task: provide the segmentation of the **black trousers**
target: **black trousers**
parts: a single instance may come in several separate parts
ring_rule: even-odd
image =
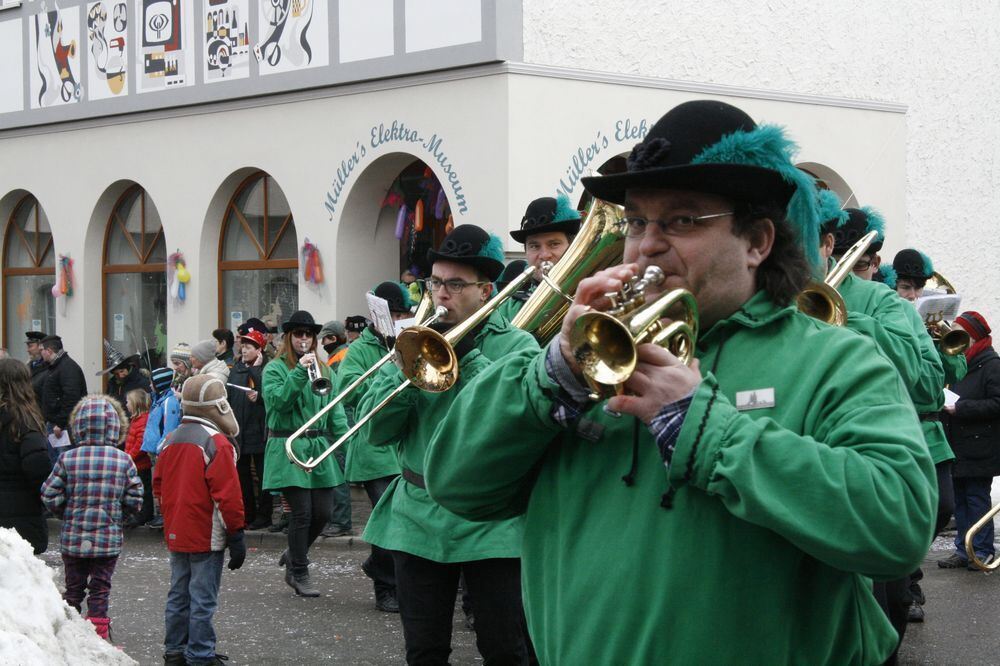
[[[459,574],[463,572],[471,594],[475,621],[476,642],[485,666],[520,665],[530,663],[530,650],[521,596],[520,560],[516,558],[490,559],[459,563],[440,563],[399,551],[392,551],[397,579],[397,596],[404,633],[407,663],[425,665],[448,664]]]
[[[264,465],[264,453],[241,455],[237,462],[237,468],[244,505],[245,520],[247,524],[253,523],[258,517],[270,517],[272,509],[272,493],[261,489]]]
[[[138,525],[142,525],[151,520],[154,516],[154,505],[152,483],[152,468],[140,471],[139,470],[138,475],[143,485],[143,502],[141,510],[135,519]]]
[[[329,517],[333,488],[322,488],[312,489],[296,487],[284,487],[282,492],[291,509],[291,516],[288,529],[288,547],[292,573],[297,577],[308,573],[308,550],[323,529]]]
[[[373,580],[376,596],[387,592],[394,595],[396,588],[395,566],[391,552],[372,544],[370,554],[364,565],[364,570]],[[385,492],[396,475],[392,475],[367,481],[363,485],[373,508]]]

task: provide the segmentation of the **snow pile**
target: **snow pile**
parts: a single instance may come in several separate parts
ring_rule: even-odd
[[[60,664],[113,666],[137,664],[130,657],[98,636],[91,623],[83,619],[76,611],[65,604],[53,580],[53,573],[44,562],[34,556],[30,545],[12,529],[0,528],[0,664],[35,665],[51,665]]]

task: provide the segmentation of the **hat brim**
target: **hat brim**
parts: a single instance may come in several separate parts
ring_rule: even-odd
[[[251,337],[243,335],[238,336],[238,340],[241,342],[245,341],[252,344],[259,349],[260,347],[259,343]]]
[[[140,358],[140,354],[134,354],[128,357],[127,357],[118,363],[110,367],[101,370],[96,373],[96,375],[101,376],[109,374],[114,371],[114,370],[131,363],[137,362]]]
[[[543,233],[556,232],[563,232],[571,236],[578,233],[582,220],[576,219],[574,220],[567,220],[557,221],[525,229],[521,229],[510,232],[511,237],[516,241],[523,244],[529,236]]]
[[[459,257],[451,255],[441,254],[434,250],[430,250],[427,255],[429,262],[446,261],[470,266],[484,273],[490,281],[495,281],[503,271],[504,264],[489,257],[477,256]]]
[[[295,322],[285,322],[281,327],[282,333],[289,333],[290,331],[302,329],[307,330],[314,336],[316,336],[322,328],[322,324],[310,324]]]
[[[587,191],[597,198],[620,205],[624,205],[627,189],[676,189],[706,193],[756,204],[774,204],[784,209],[794,192],[795,186],[785,181],[777,171],[750,165],[713,163],[673,166],[602,176],[583,177],[581,181]]]

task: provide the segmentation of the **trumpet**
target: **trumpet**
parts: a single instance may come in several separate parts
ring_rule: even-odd
[[[965,535],[964,540],[965,549],[971,563],[982,571],[991,572],[1000,568],[1000,559],[995,559],[988,563],[986,563],[979,559],[975,552],[973,541],[976,535],[988,524],[992,522],[997,513],[1000,513],[1000,504],[995,506],[981,518],[969,529]]]
[[[666,280],[663,271],[655,266],[649,266],[641,278],[633,277],[619,293],[606,294],[613,304],[607,312],[586,312],[574,322],[569,341],[571,349],[592,392],[590,398],[595,400],[623,393],[624,384],[634,371],[637,363],[637,345],[648,343],[663,346],[687,365],[693,361],[698,331],[698,308],[693,296],[688,290],[676,289],[666,293],[647,304],[646,293],[650,287],[662,284]],[[667,316],[673,321],[664,327],[659,321]]]
[[[942,352],[947,355],[954,355],[963,354],[971,345],[971,336],[962,328],[953,326],[943,319],[925,320],[925,325],[930,336],[939,345]],[[939,291],[948,294],[957,294],[954,286],[942,275],[933,271],[925,286],[925,290]]]
[[[317,460],[303,461],[295,454],[292,444],[297,439],[317,421],[330,410],[352,393],[385,364],[395,358],[395,349],[389,351],[370,368],[349,385],[287,438],[285,442],[285,452],[290,461],[308,471],[312,471],[334,449],[332,448]],[[447,309],[443,307],[438,307],[430,318],[425,322],[425,326],[433,323],[447,314]]]
[[[411,385],[429,392],[443,392],[449,390],[459,379],[459,360],[453,346],[488,317],[532,276],[535,268],[528,266],[519,276],[471,316],[442,335],[428,326],[413,326],[403,330],[397,338],[394,350],[381,359],[377,366],[384,364],[390,358],[394,360],[406,379],[343,435],[319,455],[303,462],[293,453],[292,443],[319,415],[315,416],[287,439],[285,445],[286,453],[290,460],[308,472],[312,470],[348,440],[379,412]],[[373,367],[362,377],[369,376],[378,368]],[[436,313],[447,312],[444,307],[439,307]],[[360,383],[360,377],[349,389]]]
[[[322,375],[319,365],[319,359],[314,357],[313,361],[307,366],[307,370],[311,391],[318,396],[324,396],[328,394],[332,391],[333,385],[330,379]]]
[[[867,251],[878,235],[875,230],[864,236],[848,250],[830,271],[823,282],[812,281],[797,296],[796,303],[799,310],[803,313],[835,326],[844,326],[847,321],[847,306],[837,289],[843,281],[852,271],[855,264]]]

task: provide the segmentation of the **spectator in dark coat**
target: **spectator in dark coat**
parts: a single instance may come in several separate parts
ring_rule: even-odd
[[[26,350],[29,357],[28,366],[31,373],[31,382],[36,395],[36,400],[40,408],[42,397],[42,387],[48,367],[48,365],[41,355],[41,341],[46,337],[44,333],[37,331],[29,331],[25,333],[26,337]]]
[[[32,390],[28,368],[18,360],[4,359],[0,361],[0,527],[12,528],[33,546],[35,554],[45,552],[48,542],[48,537],[39,490],[51,470],[52,465],[47,453],[43,420]]]
[[[42,357],[49,365],[42,388],[42,400],[40,406],[48,430],[58,438],[62,438],[64,430],[68,427],[69,416],[77,402],[87,393],[86,381],[82,368],[64,351],[61,337],[54,335],[50,335],[42,340]],[[50,457],[54,463],[59,452],[47,443]]]
[[[271,525],[272,493],[260,489],[263,476],[264,455],[267,439],[265,405],[260,393],[264,360],[262,352],[267,340],[262,332],[250,331],[245,335],[240,335],[240,357],[232,367],[229,378],[228,399],[240,428],[237,438],[240,453],[237,465],[244,503],[244,510],[249,529],[263,529]],[[247,391],[235,387],[245,387]]]
[[[938,563],[943,568],[970,567],[964,541],[965,534],[991,507],[990,491],[993,477],[1000,474],[1000,358],[992,346],[991,330],[985,319],[978,312],[968,311],[959,316],[955,322],[970,334],[973,343],[967,351],[968,372],[963,379],[950,388],[960,396],[954,406],[946,407],[943,419],[946,433],[956,458],[952,468],[952,474],[955,494],[955,515],[956,523],[955,552]],[[994,545],[994,529],[991,523],[979,532],[973,544],[977,557],[988,564],[996,555]]]
[[[126,357],[119,351],[113,347],[109,341],[105,340],[104,343],[106,359],[106,367],[95,374],[100,375],[110,375],[106,393],[124,407],[127,403],[127,395],[131,390],[141,389],[150,392],[150,384],[148,374],[143,374],[137,366],[140,355],[136,354]],[[126,414],[130,419],[132,415],[126,406]]]
[[[213,337],[216,343],[216,358],[225,363],[230,369],[234,365],[235,359],[234,349],[235,341],[232,330],[220,328],[213,331]]]

